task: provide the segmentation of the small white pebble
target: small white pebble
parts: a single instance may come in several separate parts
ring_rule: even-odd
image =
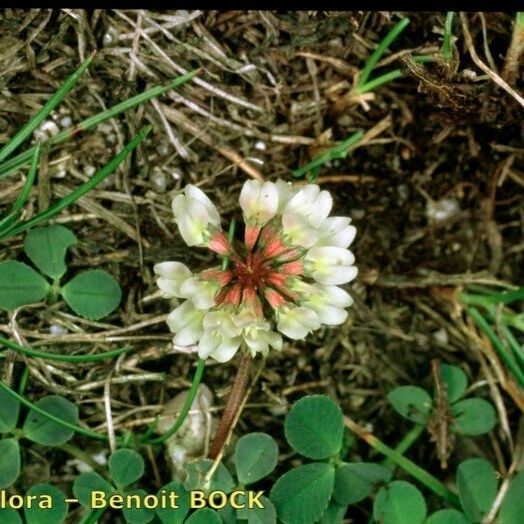
[[[176,181],[180,180],[182,177],[181,173],[177,171],[172,171],[171,173],[171,177]]]
[[[52,121],[46,121],[39,127],[40,131],[47,133],[49,136],[53,136],[59,133],[59,129],[56,123]]]
[[[94,175],[96,171],[96,169],[94,166],[90,165],[85,165],[83,169],[83,171],[86,176],[90,177]]]
[[[103,37],[103,44],[104,46],[108,46],[112,45],[117,41],[118,37],[118,32],[115,28],[111,26],[106,32]]]
[[[54,324],[50,326],[49,330],[51,335],[59,336],[60,335],[65,335],[68,333],[68,329],[61,325]]]
[[[460,211],[460,206],[456,199],[452,198],[447,198],[436,201],[430,200],[427,202],[426,209],[426,215],[429,220],[435,222],[443,222],[451,219],[457,215]]]
[[[157,146],[156,151],[162,156],[166,156],[168,153],[169,152],[167,144],[164,143]]]
[[[268,148],[267,147],[266,143],[260,140],[255,143],[254,148],[260,151],[264,151]]]
[[[47,141],[53,136],[59,133],[59,129],[56,123],[51,120],[47,120],[41,124],[39,128],[34,132],[34,138],[43,142]]]
[[[167,178],[164,172],[163,172],[158,168],[154,168],[154,171],[151,177],[151,182],[155,191],[162,193],[166,191],[167,185]]]
[[[445,328],[441,328],[433,333],[433,337],[435,341],[443,345],[447,345],[449,342],[449,336],[447,331]]]
[[[64,116],[60,121],[60,126],[63,128],[67,128],[71,127],[72,123],[72,121],[71,117],[67,116]]]

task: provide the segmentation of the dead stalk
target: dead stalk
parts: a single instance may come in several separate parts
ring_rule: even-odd
[[[467,47],[468,47],[468,51],[474,63],[483,71],[498,85],[514,98],[518,103],[524,107],[524,99],[514,89],[509,86],[507,82],[480,60],[475,50],[466,15],[461,12],[461,18],[462,26]]]

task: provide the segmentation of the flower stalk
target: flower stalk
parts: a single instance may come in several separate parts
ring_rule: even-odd
[[[218,426],[216,435],[208,454],[209,458],[214,460],[218,456],[225,445],[232,424],[242,403],[243,398],[246,390],[252,358],[247,352],[243,352],[240,361],[236,376],[229,395],[228,400]]]

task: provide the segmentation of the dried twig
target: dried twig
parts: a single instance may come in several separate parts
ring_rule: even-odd
[[[466,15],[465,13],[460,13],[463,31],[467,47],[470,55],[474,63],[483,71],[499,86],[514,98],[518,103],[524,107],[524,98],[517,93],[513,88],[511,88],[507,82],[480,60],[475,50]]]

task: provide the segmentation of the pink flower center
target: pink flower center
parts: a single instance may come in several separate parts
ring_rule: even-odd
[[[227,283],[218,293],[216,297],[217,304],[227,303],[237,306],[243,301],[254,302],[257,310],[261,310],[261,299],[265,298],[274,308],[277,304],[268,297],[277,296],[271,291],[278,291],[277,295],[284,297],[278,301],[279,305],[295,298],[295,294],[286,287],[286,279],[291,276],[303,275],[303,263],[299,259],[302,254],[300,250],[287,248],[280,236],[279,230],[273,225],[267,225],[255,234],[250,230],[249,240],[243,245],[244,257],[240,256],[230,244],[228,254],[233,267],[227,271]],[[249,243],[254,245],[250,250]]]
[[[253,288],[257,291],[262,290],[267,284],[267,280],[269,276],[273,271],[272,267],[271,260],[265,260],[261,257],[259,252],[252,253],[248,252],[245,260],[243,260],[237,256],[231,258],[236,267],[232,270],[233,280],[237,280],[243,288]]]

